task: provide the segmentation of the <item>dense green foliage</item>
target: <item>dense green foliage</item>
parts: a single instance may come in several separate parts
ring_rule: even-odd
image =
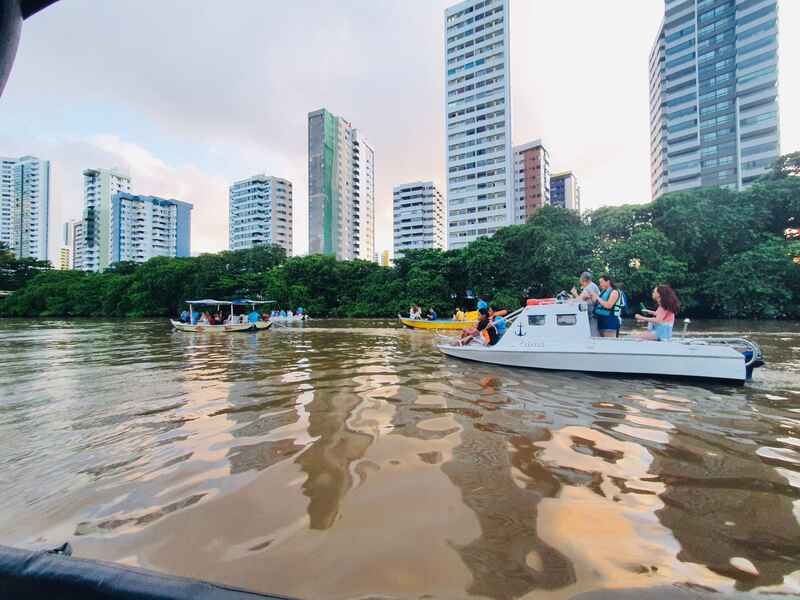
[[[388,317],[407,310],[412,303],[449,315],[454,306],[467,304],[463,296],[468,288],[502,306],[517,307],[527,297],[545,297],[574,286],[580,271],[608,272],[624,284],[633,306],[647,300],[654,284],[668,283],[675,287],[684,305],[684,314],[709,317],[800,318],[800,242],[794,234],[800,223],[800,177],[793,176],[798,164],[790,155],[762,182],[742,193],[712,188],[666,195],[651,204],[601,208],[582,217],[570,211],[545,206],[527,224],[510,226],[457,251],[424,250],[409,252],[390,269],[366,261],[340,261],[320,255],[287,258],[281,248],[269,247],[176,259],[156,258],[141,265],[120,262],[101,274],[44,270],[45,265],[17,260],[0,250],[0,289],[18,289],[0,304],[0,316],[165,316],[179,312],[183,300],[195,297],[261,297],[276,300],[282,308],[305,307],[313,317]]]

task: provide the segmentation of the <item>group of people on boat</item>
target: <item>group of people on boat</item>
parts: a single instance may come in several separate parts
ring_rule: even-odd
[[[422,308],[418,305],[411,305],[409,312],[409,318],[413,320],[424,320],[433,321],[438,320],[438,315],[436,311],[433,307],[430,308],[425,318],[423,318],[423,313]]]
[[[599,285],[594,283],[592,274],[587,271],[580,275],[580,292],[575,287],[571,291],[571,296],[587,303],[589,307],[590,319],[593,334],[602,337],[618,337],[622,324],[622,316],[628,307],[628,300],[622,285],[617,283],[608,275],[602,275],[599,279]],[[657,306],[656,310],[647,309],[642,305],[642,311],[635,315],[635,321],[647,323],[647,330],[636,334],[645,339],[663,341],[671,340],[675,318],[680,309],[680,303],[674,290],[668,285],[657,285],[651,295]]]
[[[199,324],[204,325],[218,325],[241,324],[252,323],[269,320],[269,315],[260,313],[253,308],[249,313],[236,315],[234,314],[228,314],[224,315],[220,312],[200,312],[196,310],[183,310],[179,316],[180,323],[189,323],[193,325]]]
[[[273,310],[270,316],[274,319],[282,319],[298,317],[302,318],[306,316],[305,309],[302,307],[298,307],[296,311],[288,310]]]

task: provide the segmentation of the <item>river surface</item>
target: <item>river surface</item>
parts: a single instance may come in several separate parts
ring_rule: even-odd
[[[301,598],[565,598],[595,588],[652,586],[681,582],[722,590],[800,592],[800,323],[717,322],[695,325],[693,329],[748,334],[762,345],[768,363],[746,387],[515,370],[452,360],[437,353],[431,333],[398,329],[393,321],[319,321],[252,334],[217,335],[173,332],[164,321],[0,321],[0,543],[38,549],[70,541],[77,556],[101,559]],[[746,558],[757,570],[757,576],[732,567]]]

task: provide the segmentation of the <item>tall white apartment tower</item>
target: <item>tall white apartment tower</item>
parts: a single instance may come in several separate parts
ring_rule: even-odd
[[[509,0],[465,0],[445,10],[445,53],[447,162],[448,248],[457,249],[480,237],[494,234],[498,228],[514,223],[513,158],[511,140],[511,117],[509,35]]]
[[[111,223],[112,197],[119,192],[130,192],[131,180],[128,175],[115,170],[101,169],[88,169],[83,172],[84,180],[84,225],[83,229],[84,241],[80,266],[81,270],[100,272],[112,263],[111,240],[112,236]]]
[[[665,193],[709,186],[720,186],[737,190],[744,189],[766,172],[780,154],[780,135],[778,101],[778,0],[665,0],[664,19],[650,55],[651,177],[652,197],[656,198]]]
[[[423,181],[403,184],[395,187],[393,193],[393,223],[394,257],[398,260],[407,250],[422,249],[445,248],[445,221],[443,197],[432,181]]]
[[[292,183],[288,180],[261,174],[233,183],[229,189],[229,250],[241,250],[260,245],[277,245],[283,247],[288,255],[292,255],[293,201]]]
[[[48,225],[50,201],[50,162],[30,156],[26,156],[17,160],[13,170],[13,194],[10,224],[10,247],[19,258],[31,258],[44,261],[48,259]]]
[[[357,128],[352,131],[352,188],[353,200],[352,204],[353,216],[353,257],[365,260],[373,260],[375,241],[375,181],[374,166],[375,156],[374,149]]]
[[[14,188],[13,184],[14,172],[14,167],[18,159],[13,158],[0,157],[0,241],[10,248],[11,242],[11,233],[12,229],[11,220],[13,201]]]

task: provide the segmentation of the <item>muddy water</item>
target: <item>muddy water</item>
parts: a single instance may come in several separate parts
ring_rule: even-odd
[[[694,328],[749,333],[762,345],[769,363],[746,388],[515,370],[459,362],[439,355],[428,333],[401,330],[388,321],[321,321],[254,334],[218,335],[174,333],[162,322],[0,322],[0,543],[37,548],[69,541],[77,554],[298,597],[568,598],[583,590],[687,582],[719,590],[800,591],[800,324],[713,323]],[[731,566],[734,558],[750,560],[759,575],[748,574]]]

